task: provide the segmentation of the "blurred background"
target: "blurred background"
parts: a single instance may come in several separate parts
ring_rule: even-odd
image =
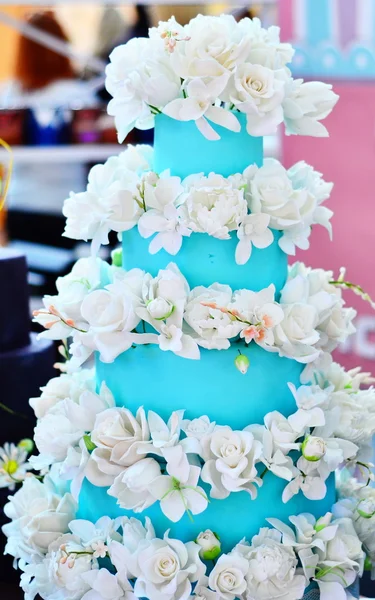
[[[375,191],[375,0],[265,0],[257,2],[139,4],[106,2],[82,3],[78,1],[47,3],[41,1],[25,6],[14,1],[9,5],[0,1],[0,137],[13,147],[14,169],[6,209],[0,213],[0,245],[7,245],[21,251],[27,257],[30,310],[39,305],[43,294],[54,293],[54,280],[69,271],[74,261],[88,253],[88,247],[63,237],[64,221],[61,212],[63,202],[70,192],[84,190],[89,167],[119,152],[112,120],[106,113],[106,104],[109,99],[104,87],[104,69],[113,48],[135,36],[146,36],[148,27],[173,15],[183,24],[198,13],[215,14],[232,11],[238,18],[259,16],[266,26],[277,24],[281,25],[283,41],[291,41],[297,50],[292,67],[293,73],[308,80],[317,78],[331,82],[342,99],[327,121],[330,139],[276,136],[266,139],[266,154],[281,159],[287,168],[302,158],[323,173],[326,180],[336,182],[330,206],[336,212],[333,221],[334,239],[332,243],[321,229],[313,231],[310,250],[296,257],[308,264],[338,271],[341,266],[347,266],[347,279],[360,285],[375,298],[374,250]],[[336,352],[336,359],[348,368],[361,365],[364,370],[375,373],[375,315],[370,306],[351,295],[347,301],[358,309],[357,332],[347,344]],[[152,132],[134,131],[124,143],[152,143]],[[0,181],[5,179],[9,163],[7,151],[0,149]],[[4,442],[10,430],[6,425],[0,426],[0,445]],[[28,422],[22,433],[32,435],[32,423]],[[10,591],[7,600],[17,596]],[[5,570],[2,579],[10,579]]]

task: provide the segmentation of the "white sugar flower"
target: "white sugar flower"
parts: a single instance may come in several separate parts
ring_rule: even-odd
[[[35,429],[35,444],[41,454],[36,459],[39,468],[57,462],[66,461],[70,447],[76,447],[87,431],[91,431],[94,426],[96,416],[114,405],[114,397],[103,382],[98,395],[88,390],[83,391],[77,399],[66,398],[58,403],[43,417],[39,420]]]
[[[122,508],[128,510],[132,510],[136,513],[141,512],[156,502],[156,497],[153,491],[152,485],[155,480],[161,476],[161,470],[158,462],[152,458],[143,458],[121,472],[116,478],[108,491],[109,495],[117,498],[117,504]]]
[[[313,223],[313,218],[317,205],[317,201],[313,193],[308,188],[294,188],[292,180],[287,170],[276,159],[266,159],[263,166],[257,170],[247,169],[244,174],[249,182],[247,197],[251,213],[264,213],[270,215],[270,228],[287,231],[292,228],[302,227],[302,231]]]
[[[128,144],[125,150],[115,156],[111,156],[107,161],[111,166],[118,177],[120,177],[129,171],[133,172],[140,176],[144,174],[145,172],[153,170],[154,156],[154,150],[152,146],[140,144],[134,146],[130,144]]]
[[[335,536],[326,545],[324,551],[318,551],[319,558],[315,580],[318,584],[320,591],[321,598],[324,600],[329,600],[333,597],[340,597],[346,592],[342,589],[348,587],[355,581],[357,577],[362,575],[365,555],[363,551],[361,542],[356,533],[351,519],[342,519],[338,519],[334,522],[338,527]]]
[[[32,468],[27,462],[28,452],[19,445],[17,447],[15,444],[5,443],[3,447],[0,447],[0,488],[9,488],[12,492],[15,488],[16,483],[22,482],[25,478],[28,470]]]
[[[285,82],[287,78],[283,70],[275,71],[259,64],[243,63],[237,69],[231,78],[225,91],[224,99],[233,104],[239,110],[247,115],[247,130],[250,135],[259,136],[274,134],[278,126],[283,120],[283,113],[282,104],[285,93]]]
[[[186,85],[185,98],[179,98],[172,101],[164,107],[163,112],[170,117],[182,121],[194,121],[199,130],[208,140],[213,141],[219,140],[220,136],[210,123],[210,121],[234,132],[240,132],[241,126],[235,114],[215,104],[216,99],[225,87],[229,74],[219,65],[216,77],[211,77],[208,82],[201,78],[197,77],[193,79]]]
[[[356,330],[353,321],[358,313],[352,308],[343,308],[343,302],[338,301],[325,321],[322,322],[319,326],[319,330],[321,333],[321,346],[324,352],[332,352],[341,342],[345,342],[348,337],[354,333]]]
[[[320,121],[324,119],[329,115],[336,104],[339,98],[332,90],[332,86],[321,82],[305,82],[301,79],[293,80],[291,79],[287,85],[285,97],[283,103],[284,118],[287,135],[294,134],[318,137],[327,137],[328,133],[327,129]]]
[[[294,529],[277,519],[270,518],[266,520],[282,534],[282,541],[285,546],[294,548],[298,551],[309,548],[317,548],[324,552],[327,542],[333,539],[336,535],[338,526],[332,523],[332,513],[328,513],[323,517],[316,519],[312,514],[304,513],[300,515],[289,517],[289,521],[293,525]]]
[[[241,265],[246,263],[250,259],[253,245],[257,248],[262,249],[271,245],[274,238],[272,231],[268,228],[270,221],[270,216],[266,214],[250,214],[245,216],[239,227],[237,234],[239,241],[236,248],[236,263]]]
[[[42,418],[55,405],[66,398],[70,398],[77,402],[83,391],[95,391],[96,384],[95,380],[94,371],[87,369],[83,369],[71,374],[62,374],[58,377],[52,378],[45,386],[41,388],[42,393],[40,397],[30,399],[29,402],[34,411],[37,418]]]
[[[300,303],[294,304],[282,304],[281,307],[284,312],[284,317],[280,324],[274,329],[275,344],[279,349],[280,355],[285,356],[292,357],[299,362],[304,363],[313,362],[319,355],[319,350],[315,346],[319,340],[319,332],[316,330],[318,319],[317,311],[313,306]]]
[[[246,343],[253,341],[262,346],[270,347],[274,345],[274,332],[281,322],[283,318],[283,311],[279,304],[275,302],[274,298],[275,294],[275,288],[272,283],[269,287],[264,289],[259,292],[254,292],[246,289],[235,291],[232,302],[229,306],[230,312],[236,320],[242,323],[241,338],[244,338]]]
[[[110,573],[107,569],[102,568],[83,573],[81,576],[85,583],[90,586],[90,590],[82,597],[82,600],[137,600],[136,596],[134,595],[133,588],[123,571],[115,574]]]
[[[261,26],[261,21],[257,18],[252,19],[244,18],[239,22],[238,27],[239,31],[244,35],[250,37],[251,41],[251,45],[247,55],[247,61],[252,63],[261,65],[269,68],[275,70],[282,68],[286,68],[286,65],[291,62],[294,54],[294,50],[290,43],[280,43],[280,27],[272,26],[266,29]]]
[[[240,31],[237,23],[232,15],[210,16],[199,15],[193,19],[178,33],[182,41],[177,41],[171,57],[172,65],[182,79],[192,79],[196,77],[220,77],[221,72],[234,71],[239,64],[244,61],[247,54],[250,50],[252,41],[251,36]],[[172,23],[169,29],[176,30],[176,24]]]
[[[264,418],[264,422],[265,426],[272,436],[275,447],[281,450],[286,455],[292,450],[299,450],[299,445],[296,440],[301,436],[301,431],[296,431],[292,426],[289,419],[277,411],[272,411],[274,412],[267,413]]]
[[[220,175],[212,173],[207,176],[195,175],[188,178],[183,182],[187,190],[180,212],[185,224],[193,231],[207,234],[220,239],[229,239],[231,231],[237,230],[247,213],[247,205],[242,188],[238,189],[231,181]]]
[[[182,518],[186,511],[189,515],[194,515],[202,513],[208,507],[208,499],[204,490],[198,484],[199,478],[201,471],[200,467],[191,465],[187,473],[181,472],[181,478],[178,468],[172,470],[167,466],[168,475],[161,475],[149,483],[148,488],[153,496],[160,501],[160,507],[162,511],[171,522],[178,522]]]
[[[169,325],[174,325],[181,329],[183,313],[189,291],[188,283],[178,268],[174,263],[169,263],[165,269],[160,270],[156,278],[147,273],[143,280],[141,290],[142,302],[141,306],[137,308],[137,314],[145,321],[149,323],[157,330],[161,323],[165,321]]]
[[[203,585],[198,582],[194,589],[194,593],[190,596],[189,595],[189,600],[219,600],[220,597],[218,592],[214,592],[207,587],[207,585]],[[208,583],[208,577],[204,578]]]
[[[238,553],[233,552],[228,555],[224,554],[218,560],[209,576],[209,585],[211,589],[218,592],[219,598],[226,600],[234,600],[242,595],[246,590],[247,586],[246,577],[249,567],[249,561]]]
[[[262,444],[262,454],[260,458],[261,461],[266,467],[270,471],[276,476],[290,481],[293,476],[293,462],[291,457],[285,455],[285,451],[283,452],[274,441],[272,433],[265,426],[258,425],[247,426],[246,430],[252,433],[257,440]]]
[[[295,256],[296,252],[296,248],[302,250],[306,250],[310,247],[310,243],[309,239],[311,234],[311,227],[302,223],[300,225],[292,227],[284,231],[282,236],[279,240],[279,245],[283,252],[289,255]]]
[[[307,189],[310,193],[314,195],[319,206],[330,197],[333,187],[333,183],[326,182],[323,178],[321,173],[317,171],[311,166],[304,161],[300,161],[288,169],[288,176],[290,177],[294,189]]]
[[[180,79],[171,67],[168,57],[164,53],[163,43],[142,38],[134,38],[125,45],[118,46],[110,55],[110,63],[106,69],[106,88],[113,97],[108,106],[108,114],[114,116],[120,144],[134,127],[141,129],[148,129],[154,126],[153,112],[150,107],[160,109],[168,103],[179,96],[181,84]]]
[[[64,235],[74,239],[93,240],[93,252],[97,252],[101,244],[108,244],[108,235],[111,230],[121,232],[133,228],[144,210],[137,198],[137,187],[139,180],[138,175],[133,171],[127,170],[119,171],[115,162],[109,160],[104,164],[100,164],[93,167],[89,173],[87,191],[77,194],[71,193],[70,197],[64,202],[63,213],[67,218]]]
[[[260,486],[262,482],[257,476],[256,464],[260,459],[262,451],[262,446],[260,442],[254,439],[253,435],[247,431],[234,431],[229,427],[219,427],[210,435],[202,438],[202,456],[205,461],[201,476],[202,480],[211,485],[210,495],[214,498],[223,499],[228,497],[231,492],[247,491],[253,500],[257,494],[256,484]]]
[[[25,593],[25,598],[33,598],[38,593],[45,598],[55,597],[64,600],[76,600],[84,595],[90,588],[83,578],[84,574],[98,568],[98,564],[91,554],[86,552],[79,542],[79,538],[68,534],[59,538],[50,544],[46,558],[41,563],[33,565],[27,565],[21,579],[21,585]]]
[[[79,335],[79,341],[90,349],[99,351],[102,362],[112,362],[120,354],[130,348],[135,341],[141,343],[143,336],[131,333],[139,323],[140,318],[135,311],[140,304],[140,298],[135,297],[124,280],[118,280],[102,290],[95,291],[88,295],[83,302],[81,309],[82,315],[88,324],[88,332]],[[139,277],[143,276],[141,271]]]
[[[34,477],[27,477],[22,486],[14,495],[9,498],[9,502],[4,506],[4,512],[11,522],[3,526],[3,531],[7,538],[6,552],[17,559],[21,559],[27,562],[34,562],[47,553],[49,544],[54,541],[69,530],[68,525],[74,519],[77,507],[70,493],[61,496],[51,489],[46,483],[42,483]]]
[[[187,419],[182,420],[181,425],[181,429],[185,433],[187,437],[192,437],[201,440],[203,436],[209,435],[214,431],[216,424],[215,422],[211,422],[208,416],[204,415],[204,416],[197,418],[191,420]]]
[[[208,349],[225,349],[229,348],[230,344],[229,340],[236,337],[240,333],[243,328],[243,324],[236,320],[229,314],[221,309],[229,307],[232,297],[232,291],[230,287],[226,285],[214,284],[207,288],[200,286],[193,289],[189,296],[184,315],[184,319],[197,335],[196,340],[199,345]]]
[[[315,427],[325,425],[325,420],[324,409],[327,408],[328,396],[330,390],[324,391],[318,386],[301,386],[297,389],[293,384],[289,383],[288,385],[296,401],[298,409],[296,412],[289,416],[288,420],[294,430],[302,433],[306,427]]]
[[[240,544],[233,552],[238,552],[248,560],[249,568],[246,576],[248,597],[256,600],[271,599],[276,598],[282,600],[297,600],[302,598],[307,583],[305,577],[298,572],[297,567],[298,561],[294,550],[281,543],[281,535],[278,531],[262,528],[257,536],[253,537],[250,546]]]
[[[126,467],[129,467],[146,456],[149,447],[150,433],[145,413],[143,407],[139,408],[135,417],[128,409],[115,407],[101,412],[97,417],[91,430],[91,440],[94,446],[86,470],[86,477],[96,486],[107,486],[112,484],[116,476],[120,475]]]
[[[199,580],[205,572],[206,568],[199,558],[199,546],[191,541],[184,545],[180,540],[170,539],[167,533],[163,539],[155,539],[141,543],[138,549],[136,557],[137,565],[137,578],[134,590],[137,597],[147,597],[156,600],[183,600],[189,597],[192,589],[191,584]]]
[[[144,194],[144,202],[147,210],[143,214],[138,223],[138,229],[141,236],[147,239],[156,233],[149,247],[149,251],[152,255],[156,253],[161,249],[166,250],[169,254],[176,255],[180,250],[184,236],[189,236],[191,232],[180,222],[178,211],[178,200],[184,190],[179,177],[169,177],[159,179],[155,185],[146,184]]]

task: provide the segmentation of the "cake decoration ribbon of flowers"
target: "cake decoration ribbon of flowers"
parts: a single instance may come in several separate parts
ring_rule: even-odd
[[[325,182],[321,174],[302,161],[287,170],[275,159],[266,159],[262,168],[252,164],[241,173],[234,174],[228,178],[211,172],[207,177],[202,173],[188,176],[184,181],[166,171],[159,175],[153,171],[153,150],[146,146],[129,146],[127,150],[108,159],[104,165],[96,165],[90,171],[87,188],[84,192],[71,194],[64,204],[63,212],[67,218],[64,236],[74,239],[92,241],[92,250],[95,255],[102,244],[108,244],[108,235],[111,230],[120,234],[137,226],[141,238],[150,239],[149,252],[153,255],[162,249],[174,256],[181,250],[185,238],[197,233],[205,234],[224,241],[237,234],[238,242],[235,255],[237,264],[242,265],[247,263],[251,256],[253,247],[260,249],[268,248],[274,242],[274,232],[282,232],[278,244],[286,254],[295,255],[296,248],[309,249],[309,239],[313,225],[321,225],[332,235],[331,217],[334,213],[322,204],[330,197],[333,184]]]
[[[183,27],[173,18],[149,30],[149,38],[133,39],[113,51],[106,72],[106,88],[112,96],[107,112],[115,118],[120,144],[133,128],[149,129],[154,126],[155,116],[161,113],[180,121],[193,121],[207,139],[216,140],[221,138],[212,123],[236,132],[242,128],[236,114],[246,114],[247,132],[253,136],[263,136],[275,133],[279,125],[284,123],[286,133],[321,137],[329,134],[321,122],[330,114],[338,99],[331,86],[321,82],[305,82],[301,79],[294,79],[288,66],[295,54],[291,44],[280,42],[280,31],[278,27],[263,28],[259,19],[246,18],[237,23],[233,16],[225,15],[211,17],[199,15]]]

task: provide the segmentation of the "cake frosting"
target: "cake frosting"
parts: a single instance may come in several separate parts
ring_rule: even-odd
[[[35,440],[39,455],[30,459],[44,480],[29,478],[4,509],[12,521],[3,528],[8,538],[7,550],[23,568],[22,586],[28,599],[101,600],[185,600],[192,598],[211,600],[297,600],[318,593],[323,600],[356,597],[355,585],[364,568],[365,555],[375,560],[371,531],[375,524],[375,497],[370,487],[369,443],[375,430],[374,389],[360,390],[368,377],[358,369],[347,373],[331,359],[331,352],[354,331],[355,311],[345,304],[343,290],[350,287],[370,301],[365,292],[339,275],[287,261],[297,248],[307,249],[312,227],[323,226],[331,234],[331,211],[325,205],[333,186],[303,161],[287,170],[276,160],[263,159],[263,138],[283,123],[288,134],[326,136],[323,120],[338,101],[330,85],[293,79],[287,65],[294,49],[279,41],[278,28],[263,29],[257,20],[199,16],[184,28],[173,19],[150,31],[150,39],[134,40],[114,50],[107,72],[107,87],[113,98],[109,106],[122,141],[130,129],[155,127],[155,148],[132,147],[91,170],[86,192],[72,193],[65,203],[66,236],[91,241],[92,257],[79,260],[69,275],[57,281],[57,296],[47,297],[34,318],[46,328],[43,337],[67,340],[64,373],[49,385],[31,402],[37,417]],[[96,257],[111,230],[122,235],[122,247],[114,252],[111,266]],[[344,465],[348,476],[342,478],[338,500],[335,471]],[[365,480],[359,483],[348,477],[359,469]],[[41,509],[27,509],[28,497],[40,503]]]

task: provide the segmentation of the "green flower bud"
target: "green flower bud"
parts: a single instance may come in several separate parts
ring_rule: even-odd
[[[373,500],[369,499],[363,499],[359,504],[357,508],[357,511],[359,515],[363,518],[367,519],[371,519],[375,514],[375,503]]]
[[[214,560],[220,555],[221,551],[221,544],[218,535],[210,530],[205,531],[200,533],[195,541],[200,547],[199,556],[204,560]]]
[[[326,446],[324,440],[320,438],[312,436],[307,436],[303,442],[301,448],[302,454],[305,459],[310,462],[316,462],[320,460],[324,456],[326,452]]]
[[[20,441],[18,445],[19,448],[24,450],[29,454],[33,451],[34,447],[34,443],[31,439],[25,438]]]
[[[114,250],[113,250],[111,254],[112,264],[113,266],[118,267],[122,267],[123,259],[123,253],[122,248],[118,248]]]
[[[250,361],[249,361],[248,357],[242,354],[239,354],[235,359],[235,365],[241,374],[246,374],[250,365]]]

